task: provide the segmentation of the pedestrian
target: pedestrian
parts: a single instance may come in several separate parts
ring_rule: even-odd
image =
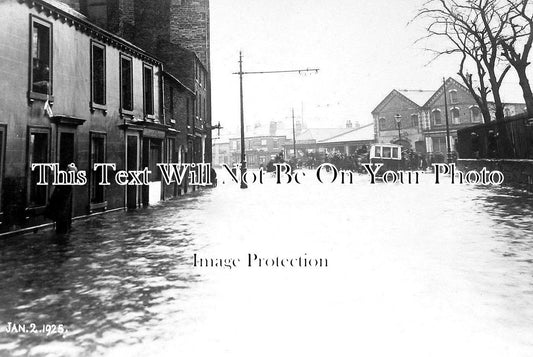
[[[44,216],[55,221],[55,229],[57,234],[65,234],[70,231],[72,222],[72,192],[73,188],[72,185],[56,185],[44,213]],[[67,172],[77,172],[76,166],[72,163],[67,166]]]
[[[217,175],[216,170],[212,167],[210,168],[210,172],[212,183],[212,187],[216,187],[217,185]]]

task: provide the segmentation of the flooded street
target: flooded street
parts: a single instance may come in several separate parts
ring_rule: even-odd
[[[219,174],[219,186],[133,212],[115,212],[76,222],[67,240],[58,240],[50,230],[0,241],[0,356],[174,356],[186,353],[199,356],[526,356],[533,356],[533,196],[512,189],[426,183],[419,185],[368,184],[368,177],[359,176],[352,185],[320,184],[310,176],[300,185],[275,185],[269,176],[264,185],[253,184],[245,191]],[[328,267],[248,267],[248,254],[266,258],[326,258]],[[6,332],[8,322],[27,325],[63,324],[66,334]],[[240,258],[238,267],[193,267],[193,256],[207,258]]]

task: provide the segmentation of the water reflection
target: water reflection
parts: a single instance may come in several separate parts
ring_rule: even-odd
[[[187,300],[188,296],[186,290],[199,280],[198,274],[190,270],[185,262],[194,246],[192,226],[199,224],[200,216],[194,214],[196,207],[202,204],[202,196],[191,198],[131,213],[117,212],[76,224],[74,231],[62,239],[50,232],[29,235],[0,242],[0,319],[3,331],[8,321],[24,324],[62,324],[70,329],[65,337],[24,334],[11,335],[0,333],[0,352],[2,348],[23,353],[48,352],[44,346],[51,343],[50,350],[68,355],[79,351],[94,352],[124,343],[134,344],[151,335],[161,335],[157,330],[161,320],[179,314],[180,306],[173,301]],[[188,206],[187,225],[183,224],[183,216],[175,211]],[[60,350],[55,350],[59,345],[53,341],[61,341]],[[160,308],[165,307],[164,315]]]
[[[399,185],[369,185],[364,177],[351,186],[307,184],[297,186],[264,184],[244,191],[231,184],[133,212],[116,212],[75,223],[75,230],[62,241],[49,231],[0,241],[0,325],[9,322],[63,324],[70,330],[66,336],[0,333],[0,355],[172,355],[189,352],[201,355],[247,355],[261,345],[264,355],[340,354],[426,356],[429,349],[435,355],[502,355],[504,350],[513,356],[532,356],[533,329],[533,202],[531,195],[505,188],[495,189],[468,186],[426,185],[403,187]],[[327,256],[331,266],[326,272],[237,270],[230,272],[195,269],[189,264],[193,252],[217,256],[237,256],[251,251],[266,255],[300,255],[304,253]],[[435,352],[443,337],[451,342]],[[264,345],[264,336],[277,343]],[[352,345],[353,336],[358,336],[358,345]],[[388,338],[391,344],[379,343]]]

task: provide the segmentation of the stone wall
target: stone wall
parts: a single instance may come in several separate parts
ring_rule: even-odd
[[[505,180],[503,184],[505,186],[509,186],[530,191],[533,192],[533,160],[494,159],[459,159],[457,163],[459,169],[464,171],[475,170],[480,170],[485,167],[488,170],[496,170],[501,171],[504,175]]]

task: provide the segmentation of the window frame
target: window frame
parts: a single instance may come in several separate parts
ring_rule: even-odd
[[[97,109],[103,110],[106,115],[107,111],[107,64],[106,53],[107,55],[106,46],[102,43],[91,39],[90,50],[91,59],[90,60],[90,76],[91,88],[90,92],[91,98],[90,102],[91,110],[93,111]],[[94,68],[94,47],[102,48],[103,54],[103,99],[104,104],[95,102],[95,91]]]
[[[457,90],[455,89],[451,89],[450,91],[449,89],[450,103],[451,104],[457,104],[458,102],[457,94],[458,94]]]
[[[379,117],[378,120],[378,129],[379,131],[383,131],[386,129],[384,129],[386,122],[386,118],[384,117]],[[383,126],[382,124],[383,122]]]
[[[418,128],[419,126],[419,114],[415,113],[414,113],[410,115],[411,120],[411,124],[414,128]]]
[[[46,207],[49,198],[50,190],[50,183],[45,186],[45,201],[43,205],[36,204],[32,204],[31,198],[31,181],[32,175],[31,164],[35,162],[30,162],[30,139],[31,135],[35,133],[40,134],[47,134],[47,141],[46,163],[51,163],[51,129],[47,127],[37,126],[28,126],[27,132],[26,155],[26,205],[29,210],[33,210],[42,208]]]
[[[435,126],[436,125],[442,125],[442,113],[440,109],[435,109],[431,111],[432,121]],[[434,113],[435,113],[438,112],[439,114],[439,123],[436,122],[436,119]]]
[[[470,112],[470,118],[472,123],[478,123],[482,122],[482,114],[480,108],[476,106],[472,106],[469,108]],[[475,108],[478,112],[478,116],[479,120],[474,120],[474,115],[473,111]]]
[[[38,100],[44,101],[49,100],[52,104],[54,100],[53,93],[53,23],[37,16],[33,14],[30,14],[29,29],[29,57],[28,66],[29,70],[28,97],[29,101]],[[45,94],[33,91],[33,82],[34,78],[33,71],[33,49],[34,43],[33,39],[34,23],[35,23],[48,28],[49,32],[49,67],[50,89],[48,94]]]
[[[134,73],[133,62],[133,58],[123,53],[120,53],[119,58],[119,68],[120,74],[119,78],[120,82],[119,88],[120,92],[120,110],[121,114],[127,114],[133,116],[134,107],[134,96],[133,77]],[[129,82],[130,88],[131,96],[130,94],[131,104],[131,109],[124,108],[123,87],[124,80],[123,79],[123,60],[126,60],[130,62],[130,84]]]
[[[450,109],[450,114],[452,122],[452,124],[453,124],[457,125],[461,123],[461,115],[460,110],[458,107],[454,107]],[[454,111],[455,112],[458,114],[456,118],[454,115]]]
[[[143,72],[142,70],[143,78],[143,113],[146,118],[155,119],[155,90],[154,75],[155,71],[154,70],[154,66],[147,63],[143,62]],[[151,104],[151,114],[147,110],[147,100],[146,96],[147,92],[146,84],[147,80],[146,75],[146,70],[149,70],[151,74],[151,89],[150,94]]]

